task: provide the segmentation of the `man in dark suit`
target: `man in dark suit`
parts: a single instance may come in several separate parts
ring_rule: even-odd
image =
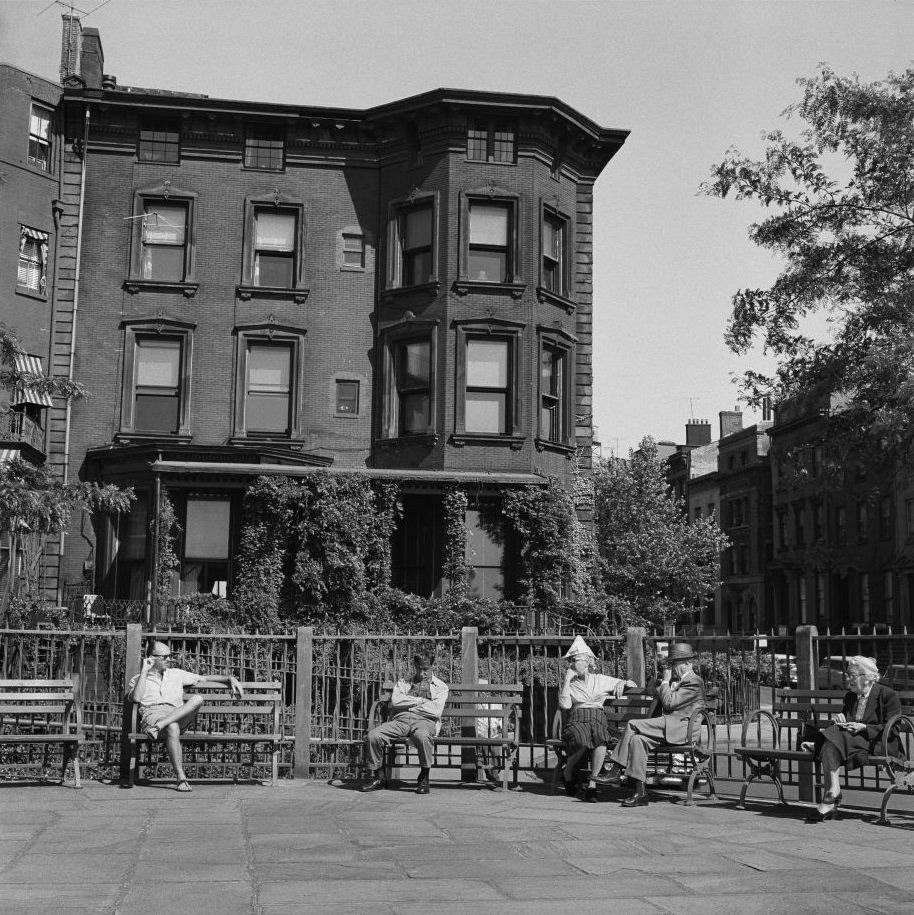
[[[656,689],[662,716],[629,721],[611,757],[613,764],[608,773],[596,780],[608,784],[619,783],[623,769],[634,788],[634,794],[621,802],[624,807],[646,806],[648,802],[645,786],[647,760],[652,748],[662,743],[678,744],[688,742],[688,723],[692,713],[705,707],[704,683],[691,666],[696,654],[687,642],[671,644],[662,681]]]

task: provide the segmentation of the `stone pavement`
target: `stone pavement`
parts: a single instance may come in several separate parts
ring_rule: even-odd
[[[15,915],[38,913],[187,913],[193,915],[288,915],[369,913],[507,915],[552,915],[571,906],[615,913],[895,913],[914,912],[914,817],[895,815],[893,828],[877,826],[871,813],[850,811],[837,822],[806,825],[799,807],[785,812],[766,802],[736,811],[732,799],[688,809],[666,795],[646,808],[624,810],[617,805],[619,795],[608,788],[595,805],[548,794],[539,783],[527,782],[519,793],[441,782],[424,798],[408,789],[363,795],[344,785],[290,781],[272,789],[255,785],[196,784],[192,794],[181,794],[162,784],[127,789],[88,781],[83,791],[44,785],[0,785],[0,914]]]

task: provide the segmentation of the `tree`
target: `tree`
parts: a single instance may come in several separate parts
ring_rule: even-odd
[[[63,482],[56,470],[16,459],[0,465],[0,538],[8,543],[8,590],[0,595],[0,609],[4,609],[10,598],[37,599],[40,562],[49,538],[58,535],[67,528],[74,511],[126,511],[133,499],[132,490],[81,482]],[[0,386],[8,390],[19,388],[70,399],[85,396],[85,390],[79,383],[20,370],[16,356],[25,355],[16,333],[0,326]]]
[[[861,83],[857,76],[842,77],[823,66],[817,76],[798,80],[804,97],[783,113],[806,123],[796,140],[777,130],[767,134],[764,159],[754,160],[731,149],[701,189],[708,195],[756,200],[776,212],[749,228],[752,241],[782,256],[786,265],[769,289],[740,289],[734,296],[725,340],[735,353],[746,353],[758,342],[779,361],[773,376],[747,371],[742,382],[751,403],[758,403],[767,393],[815,409],[837,393],[844,405],[830,417],[829,437],[869,459],[891,462],[907,452],[914,438],[914,88],[914,68],[874,83]],[[817,312],[827,315],[832,328],[826,339],[817,339],[800,329],[803,318]]]
[[[614,457],[598,462],[594,470],[594,499],[596,540],[605,592],[619,625],[647,624],[659,627],[693,611],[697,602],[712,595],[719,582],[719,553],[728,546],[728,541],[711,516],[689,523],[682,501],[668,492],[663,465],[653,440],[645,437],[638,451],[631,453],[629,459]]]

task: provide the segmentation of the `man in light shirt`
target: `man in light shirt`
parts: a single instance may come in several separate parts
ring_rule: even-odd
[[[401,738],[407,738],[418,752],[420,767],[416,793],[422,795],[429,794],[429,772],[434,760],[434,749],[431,738],[440,730],[440,721],[448,695],[448,685],[433,675],[434,659],[433,655],[419,654],[413,658],[414,674],[410,680],[398,680],[393,689],[390,704],[391,716],[388,721],[371,730],[366,737],[367,763],[374,777],[361,788],[362,793],[385,789],[384,762],[385,754],[392,741]]]
[[[201,684],[224,684],[229,686],[236,697],[242,698],[243,690],[238,680],[232,675],[213,675],[201,676],[171,666],[171,651],[166,643],[155,641],[151,653],[145,660],[140,673],[131,679],[128,688],[128,697],[140,706],[140,726],[153,742],[164,736],[167,753],[175,771],[178,792],[191,792],[183,766],[183,757],[179,735],[191,724],[204,700],[201,695],[193,695],[185,703],[184,688]]]

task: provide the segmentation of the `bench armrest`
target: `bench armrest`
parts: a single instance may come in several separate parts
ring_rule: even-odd
[[[771,748],[776,750],[780,748],[780,720],[771,713],[766,710],[760,709],[756,710],[744,716],[741,732],[741,747],[747,747],[747,737],[750,727],[755,720],[761,722],[764,718],[770,723],[773,737],[773,747]]]
[[[914,717],[903,713],[892,716],[884,726],[880,742],[881,753],[884,758],[890,758],[889,747],[894,730],[900,741],[902,734],[907,733],[914,739]]]
[[[389,711],[389,699],[381,698],[373,702],[368,715],[368,729],[370,730],[382,724],[387,720]]]
[[[706,709],[700,709],[693,712],[688,722],[687,737],[688,743],[702,752],[711,755],[716,751],[716,717],[713,711]],[[704,733],[708,734],[706,743],[702,743]]]

